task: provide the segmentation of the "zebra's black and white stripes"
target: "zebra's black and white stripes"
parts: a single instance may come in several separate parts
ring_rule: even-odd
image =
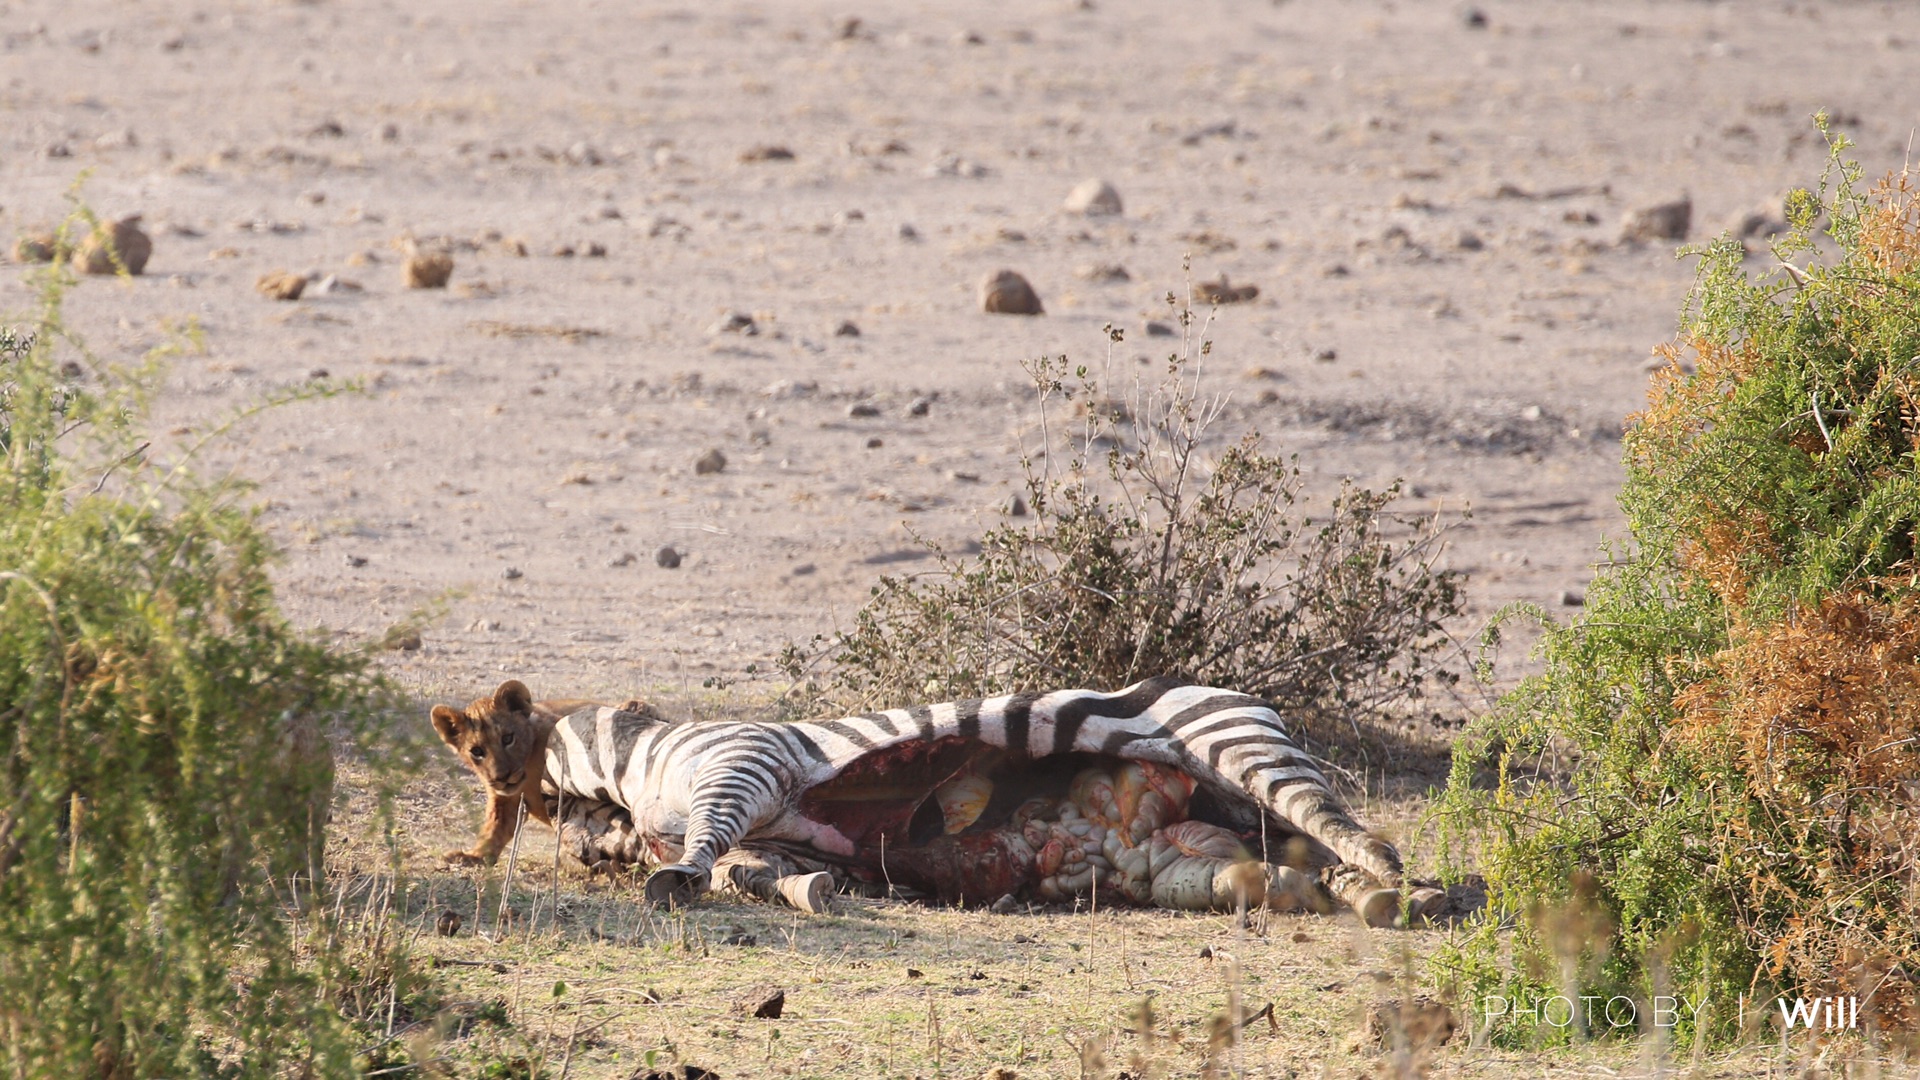
[[[1276,713],[1264,701],[1231,691],[1155,678],[1114,693],[1068,690],[945,703],[808,722],[696,721],[674,723],[606,707],[581,710],[560,720],[547,744],[547,784],[565,820],[569,804],[624,806],[650,855],[665,864],[648,880],[649,896],[683,898],[704,891],[716,860],[745,839],[814,852],[829,860],[855,857],[857,844],[830,821],[812,819],[802,810],[803,796],[869,755],[915,743],[934,745],[948,739],[998,748],[1015,761],[1078,753],[1149,762],[1181,771],[1212,796],[1228,823],[1248,833],[1270,828],[1302,837],[1327,861],[1343,863],[1389,889],[1400,885],[1402,869],[1397,851],[1359,826],[1336,800],[1315,760],[1291,740]]]

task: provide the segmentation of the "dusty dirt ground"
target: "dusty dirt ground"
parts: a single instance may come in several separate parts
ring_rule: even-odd
[[[1259,298],[1219,309],[1204,385],[1231,398],[1221,436],[1253,430],[1300,458],[1315,488],[1406,479],[1406,508],[1460,514],[1447,563],[1470,574],[1468,635],[1493,609],[1520,599],[1569,613],[1605,535],[1619,535],[1620,428],[1645,397],[1650,347],[1669,337],[1692,271],[1670,241],[1621,243],[1625,213],[1690,196],[1690,241],[1708,239],[1819,176],[1826,152],[1809,117],[1827,108],[1871,177],[1902,164],[1920,113],[1909,87],[1920,48],[1920,14],[1903,5],[1784,3],[1047,3],[518,4],[0,0],[0,230],[12,236],[58,223],[75,176],[102,215],[142,214],[156,249],[143,277],[89,282],[70,302],[75,324],[104,359],[133,360],[191,321],[202,345],[178,358],[155,409],[170,446],[260,396],[300,384],[360,381],[366,392],[269,413],[204,460],[254,479],[286,556],[282,598],[293,618],[360,641],[451,591],[451,610],[391,670],[423,699],[467,698],[515,676],[543,695],[693,691],[708,677],[742,679],[745,699],[781,644],[846,625],[877,575],[921,566],[910,532],[961,545],[997,519],[1039,430],[1021,359],[1056,353],[1104,365],[1107,323],[1126,330],[1117,367],[1151,372],[1177,343],[1146,331],[1192,279],[1258,285]],[[1000,267],[1031,279],[1048,314],[1028,319],[979,312],[975,283]],[[413,291],[402,285],[405,238],[453,254],[451,288]],[[1115,185],[1125,212],[1091,219],[1061,209],[1071,187],[1093,176]],[[469,822],[462,785],[442,782],[419,797],[456,834]],[[297,302],[267,300],[253,283],[275,269],[314,279]],[[25,308],[27,286],[0,274],[0,312]],[[701,475],[694,462],[716,448],[726,468]],[[737,311],[755,332],[719,329]]]

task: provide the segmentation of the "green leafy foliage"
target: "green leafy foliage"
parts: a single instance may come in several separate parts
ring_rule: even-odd
[[[883,578],[851,629],[824,643],[825,675],[809,684],[826,705],[848,710],[1060,686],[1120,687],[1153,675],[1174,674],[1261,695],[1290,710],[1360,711],[1417,696],[1431,679],[1451,677],[1433,662],[1448,641],[1442,626],[1461,606],[1456,577],[1433,566],[1440,532],[1432,521],[1403,519],[1387,512],[1398,491],[1373,492],[1345,484],[1316,517],[1300,512],[1301,474],[1293,461],[1265,452],[1257,434],[1230,442],[1210,432],[1225,403],[1198,394],[1200,359],[1211,350],[1189,308],[1179,311],[1189,335],[1158,383],[1103,381],[1060,356],[1028,366],[1040,398],[1041,457],[1023,459],[1029,524],[1008,517],[981,537],[978,553],[956,556],[929,542],[939,566],[933,573]],[[782,662],[790,678],[811,679],[814,657],[790,647]],[[1056,453],[1056,430],[1063,425],[1065,449]]]
[[[290,921],[285,904],[315,895],[333,775],[329,738],[371,750],[374,725],[392,714],[393,695],[360,654],[343,653],[292,629],[276,607],[268,571],[275,552],[232,486],[153,462],[139,424],[158,361],[123,370],[101,364],[60,316],[73,275],[59,262],[37,273],[40,308],[0,343],[0,416],[0,764],[0,1073],[16,1076],[163,1076],[341,1074],[351,1067],[354,1037],[322,978],[340,959],[318,913]]]
[[[1774,249],[1784,268],[1755,281],[1737,240],[1709,244],[1666,368],[1626,438],[1628,474],[1621,497],[1632,535],[1592,584],[1584,614],[1570,625],[1549,626],[1540,649],[1545,671],[1517,688],[1458,745],[1441,823],[1457,838],[1477,833],[1494,902],[1476,933],[1438,958],[1438,972],[1464,997],[1513,993],[1674,994],[1709,1003],[1698,1031],[1683,1013],[1681,1038],[1732,1034],[1741,994],[1764,1016],[1767,993],[1861,995],[1864,1010],[1889,1029],[1915,1023],[1915,973],[1920,971],[1920,787],[1920,584],[1914,560],[1920,505],[1920,202],[1904,175],[1866,193],[1840,142],[1820,189],[1792,199],[1794,232]],[[1570,907],[1600,913],[1588,936],[1562,933]],[[1502,921],[1513,922],[1512,963],[1496,962]],[[1508,1027],[1493,1035],[1523,1041],[1554,1029]],[[1541,779],[1541,763],[1567,762],[1563,779]],[[1499,780],[1491,791],[1474,781],[1490,763]]]

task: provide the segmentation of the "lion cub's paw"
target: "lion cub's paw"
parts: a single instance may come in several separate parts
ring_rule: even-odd
[[[447,865],[455,867],[471,867],[487,865],[490,861],[472,852],[456,850],[444,853],[442,857]]]

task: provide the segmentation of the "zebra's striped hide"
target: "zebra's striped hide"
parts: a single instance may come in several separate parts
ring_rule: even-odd
[[[818,722],[667,721],[609,707],[585,708],[558,721],[547,745],[545,789],[557,826],[606,859],[665,863],[648,878],[647,893],[655,900],[684,901],[706,890],[716,860],[743,841],[846,867],[870,866],[891,851],[896,868],[909,862],[909,822],[928,804],[934,787],[965,770],[988,767],[1034,777],[1058,760],[1066,775],[1097,756],[1150,762],[1178,770],[1195,780],[1194,815],[1234,830],[1277,863],[1287,850],[1317,866],[1345,864],[1379,887],[1398,888],[1402,860],[1391,845],[1369,834],[1340,806],[1314,759],[1294,743],[1268,703],[1233,691],[1156,678],[1113,693],[1067,690],[911,707]]]

